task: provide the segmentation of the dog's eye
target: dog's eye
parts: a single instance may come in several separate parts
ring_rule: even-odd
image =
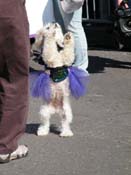
[[[45,28],[48,30],[49,28],[50,27]]]

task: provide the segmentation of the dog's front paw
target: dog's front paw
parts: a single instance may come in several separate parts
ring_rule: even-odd
[[[72,34],[71,32],[67,32],[65,35],[65,39],[69,40],[70,38],[71,40]]]
[[[61,132],[60,136],[63,137],[72,137],[74,135],[72,131],[70,130],[65,130]]]
[[[64,37],[66,40],[70,40],[73,36],[74,35],[70,32],[67,32]]]
[[[49,127],[46,127],[42,125],[40,125],[37,131],[37,135],[40,136],[45,136],[49,134]]]
[[[72,40],[73,42],[73,34],[70,32],[69,32],[65,34],[64,39],[64,44],[67,44],[71,42]]]

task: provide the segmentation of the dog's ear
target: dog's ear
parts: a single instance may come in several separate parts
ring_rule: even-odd
[[[39,50],[40,49],[43,42],[44,32],[43,28],[39,30],[36,34],[35,41],[33,45],[32,46],[32,50]]]
[[[38,30],[36,34],[36,39],[42,40],[44,36],[44,29],[43,28],[39,30]]]

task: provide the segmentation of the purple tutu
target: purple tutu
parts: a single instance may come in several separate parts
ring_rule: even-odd
[[[43,72],[31,72],[30,75],[31,93],[32,96],[38,98],[40,97],[46,101],[49,102],[51,98],[51,88],[50,84],[51,82],[50,77],[47,73]],[[89,78],[88,73],[85,71],[76,67],[70,67],[68,68],[69,74],[68,73],[69,79],[69,87],[71,91],[72,96],[76,98],[77,99],[82,96],[86,95],[87,91],[87,86]]]
[[[86,95],[87,91],[87,87],[89,80],[89,76],[87,72],[82,69],[75,67],[70,67],[69,70],[69,83],[72,96],[76,98],[77,99],[81,97],[82,96]]]
[[[30,80],[31,84],[30,82],[31,86],[31,94],[33,97],[40,98],[40,97],[44,100],[48,102],[50,101],[51,97],[51,89],[50,82],[50,78],[48,74],[44,72],[33,72],[32,74],[31,72]]]

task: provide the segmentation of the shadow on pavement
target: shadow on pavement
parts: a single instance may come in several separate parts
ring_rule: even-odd
[[[91,73],[103,73],[105,69],[105,67],[117,68],[126,69],[131,69],[131,62],[127,62],[115,60],[114,59],[106,58],[95,56],[89,56],[89,63],[88,72]]]
[[[38,135],[37,134],[37,130],[40,124],[36,123],[29,123],[31,124],[27,124],[26,127],[25,133],[30,134]],[[53,134],[59,135],[60,133],[60,131],[58,127],[54,124],[53,123],[50,127],[50,133],[55,133]]]
[[[39,126],[39,124],[37,123],[30,123],[32,124],[28,124],[27,123],[25,132],[28,134],[32,134],[37,135],[37,130]]]

